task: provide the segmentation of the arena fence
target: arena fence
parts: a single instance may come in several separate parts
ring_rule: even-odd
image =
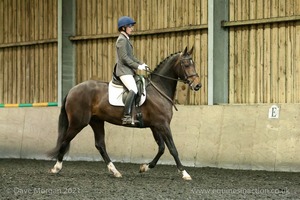
[[[300,159],[299,155],[300,147],[299,133],[300,129],[299,116],[300,104],[276,104],[279,109],[277,118],[269,118],[269,112],[273,104],[265,104],[261,105],[226,105],[204,106],[189,106],[177,105],[179,112],[175,112],[171,125],[173,136],[180,158],[184,165],[199,167],[215,167],[237,169],[243,169],[277,171],[300,171]],[[58,134],[57,127],[60,108],[56,107],[38,108],[16,108],[2,109],[0,113],[0,158],[48,159],[45,153],[55,147]],[[107,150],[113,161],[119,162],[142,163],[149,163],[157,153],[158,147],[149,129],[135,129],[117,126],[107,123],[105,127],[106,133],[106,144]],[[80,160],[97,161],[102,159],[94,144],[93,130],[89,127],[85,127],[72,141],[70,151],[66,156],[66,160]],[[175,161],[167,149],[158,163],[175,165]]]

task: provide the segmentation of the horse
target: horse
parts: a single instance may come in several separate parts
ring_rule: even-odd
[[[189,85],[190,90],[198,91],[201,87],[200,78],[195,68],[195,64],[192,58],[193,47],[188,51],[187,46],[184,51],[171,54],[157,65],[155,69],[149,73],[145,80],[147,96],[145,101],[139,108],[143,118],[143,127],[133,127],[136,128],[150,128],[154,138],[158,146],[158,151],[152,162],[140,165],[140,173],[145,172],[155,167],[158,161],[165,151],[165,144],[174,159],[178,169],[184,180],[193,180],[187,172],[179,159],[179,155],[173,140],[170,125],[173,113],[173,105],[176,109],[174,102],[177,82],[181,81]],[[107,166],[110,173],[115,177],[122,177],[122,175],[116,168],[110,158],[106,150],[105,137],[105,122],[120,126],[122,127],[123,107],[110,105],[108,98],[108,82],[93,80],[88,80],[72,87],[63,101],[59,115],[58,126],[58,136],[55,148],[48,152],[48,156],[57,161],[54,167],[50,169],[50,173],[59,173],[62,168],[63,157],[69,150],[71,140],[86,126],[90,125],[94,133],[95,145]]]

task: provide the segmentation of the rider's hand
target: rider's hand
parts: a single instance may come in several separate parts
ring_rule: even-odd
[[[144,63],[138,66],[139,71],[140,70],[146,70],[148,66]]]

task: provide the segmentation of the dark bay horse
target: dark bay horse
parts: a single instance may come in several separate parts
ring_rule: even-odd
[[[186,171],[180,161],[177,150],[174,143],[171,132],[170,125],[173,113],[173,100],[175,96],[176,87],[178,81],[182,81],[190,86],[191,89],[197,91],[201,88],[200,78],[196,72],[194,62],[192,58],[193,47],[189,52],[186,47],[183,52],[175,53],[169,56],[160,63],[150,74],[146,81],[146,85],[147,97],[144,103],[140,108],[143,118],[144,128],[149,127],[151,130],[155,140],[158,145],[158,153],[150,163],[141,165],[140,172],[145,172],[152,168],[154,168],[165,150],[165,143],[174,158],[178,169],[182,174],[182,178],[186,180],[191,180],[191,176]],[[58,160],[50,172],[57,173],[62,169],[62,163],[64,155],[69,149],[71,140],[85,127],[89,124],[92,128],[94,133],[95,145],[107,165],[110,172],[116,177],[122,177],[120,173],[115,167],[107,153],[105,142],[105,132],[104,125],[105,121],[122,127],[123,107],[110,105],[108,99],[108,83],[92,80],[88,80],[73,87],[65,98],[60,112],[58,130],[59,133],[56,146],[53,150],[48,153],[49,156]]]

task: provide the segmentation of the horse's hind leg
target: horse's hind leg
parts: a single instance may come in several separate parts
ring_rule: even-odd
[[[141,165],[140,168],[140,173],[148,171],[150,169],[155,167],[158,161],[163,154],[165,150],[165,144],[163,139],[159,133],[156,129],[152,127],[151,129],[153,134],[153,136],[158,146],[158,150],[157,154],[153,160],[150,163]]]
[[[64,155],[68,152],[70,145],[71,140],[86,126],[80,126],[82,127],[70,128],[70,127],[68,128],[64,137],[60,138],[59,139],[57,148],[57,161],[53,168],[51,169],[50,170],[51,173],[58,173],[61,171],[62,167],[62,163]]]
[[[104,121],[98,119],[94,117],[94,118],[91,119],[90,124],[94,132],[95,142],[95,146],[100,153],[103,159],[107,165],[109,171],[116,177],[122,177],[121,173],[117,170],[109,157],[106,150],[105,140],[105,136]]]

